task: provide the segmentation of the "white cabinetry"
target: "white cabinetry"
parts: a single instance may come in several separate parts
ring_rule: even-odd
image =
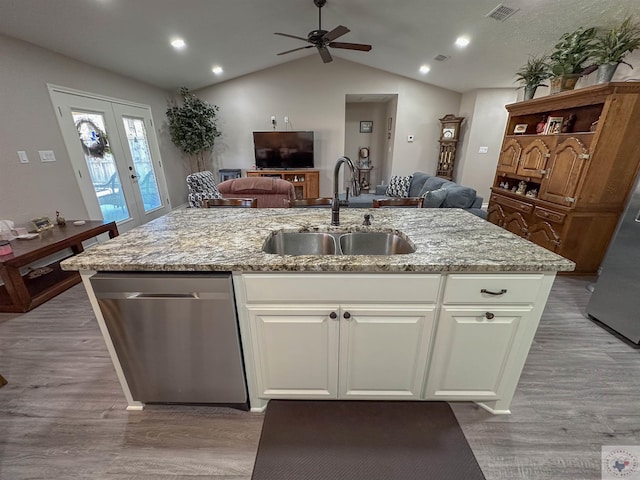
[[[448,276],[439,317],[431,365],[429,369],[425,398],[441,400],[474,400],[494,412],[507,412],[540,318],[540,295],[544,295],[543,306],[551,284],[543,274],[517,275],[473,275],[453,274]]]
[[[431,341],[434,319],[435,305],[400,305],[396,306],[374,305],[342,305],[340,326],[339,385],[338,398],[416,399],[420,398],[428,361],[428,354]]]
[[[289,398],[421,399],[432,338],[437,299],[441,279],[440,275],[278,274],[246,274],[236,285],[236,293],[245,298],[246,324],[250,339],[251,366],[257,395],[260,399]],[[243,310],[239,308],[242,328]]]
[[[264,398],[396,398],[419,399],[423,384],[433,323],[434,305],[394,307],[379,305],[329,305],[323,306],[259,305],[248,307],[253,347],[256,354],[256,377],[259,394]]]
[[[315,306],[261,305],[248,307],[249,317],[255,361],[256,380],[259,394],[264,398],[337,398],[339,323],[337,319],[338,306]],[[329,318],[332,311],[336,316],[336,320]]]
[[[271,273],[234,275],[234,284],[244,350],[246,371],[252,408],[261,409],[269,398],[452,400],[474,401],[494,413],[507,413],[556,273],[439,274]]]
[[[482,308],[474,307],[459,307],[443,306],[440,314],[437,338],[427,388],[429,399],[464,400],[497,399],[501,397],[504,376],[509,364],[510,356],[516,349],[519,327],[525,321],[532,308],[526,306],[520,309],[499,307],[493,305]]]

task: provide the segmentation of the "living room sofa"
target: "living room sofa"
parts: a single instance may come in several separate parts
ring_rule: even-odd
[[[295,200],[295,191],[292,183],[278,178],[264,177],[250,177],[230,179],[216,184],[212,171],[200,171],[187,176],[188,195],[189,207],[194,208],[203,208],[206,199],[235,198],[257,198],[259,208],[284,208],[288,205],[285,201]]]
[[[285,180],[279,178],[265,177],[245,177],[227,180],[218,184],[218,190],[224,198],[256,198],[258,201],[258,208],[284,208],[289,205],[285,201],[290,201],[295,200],[295,190],[293,184]]]
[[[374,199],[381,199],[404,196],[409,197],[425,197],[424,208],[461,208],[482,218],[487,219],[487,211],[482,209],[483,198],[477,194],[475,190],[469,187],[465,187],[440,177],[436,177],[422,172],[416,172],[412,175],[407,177],[398,177],[392,178],[388,185],[380,185],[376,187],[375,193],[363,193],[358,196],[350,196],[348,200],[350,208],[372,208]],[[408,190],[402,195],[393,189],[394,184],[398,184],[397,179],[401,179],[408,184]],[[343,194],[339,197],[343,200],[347,197]]]

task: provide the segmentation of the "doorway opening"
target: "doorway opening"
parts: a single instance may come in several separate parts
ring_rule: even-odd
[[[351,159],[359,170],[358,175],[362,193],[374,193],[376,186],[386,182],[390,175],[393,158],[398,94],[347,94],[345,98],[345,155]]]

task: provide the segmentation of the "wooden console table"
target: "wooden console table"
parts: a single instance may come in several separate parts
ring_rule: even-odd
[[[247,176],[252,177],[259,176],[280,178],[290,182],[294,185],[296,199],[319,198],[319,171],[312,169],[288,169],[284,170],[276,169],[261,169],[259,170],[251,170],[247,171]]]
[[[82,241],[88,240],[101,234],[108,233],[111,239],[118,235],[118,230],[115,222],[105,223],[101,221],[88,221],[83,225],[75,226],[72,221],[68,221],[66,225],[55,227],[40,234],[38,238],[30,240],[22,240],[18,239],[10,241],[13,253],[6,255],[0,256],[0,277],[4,283],[0,288],[0,312],[26,312],[36,307],[81,281],[80,275],[74,271],[62,271],[59,264],[61,260],[54,262],[46,266],[51,270],[38,276],[21,275],[19,268],[68,248],[72,250],[74,255],[84,251]]]

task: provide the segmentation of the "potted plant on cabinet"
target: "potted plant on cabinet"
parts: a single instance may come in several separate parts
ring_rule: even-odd
[[[622,60],[625,56],[640,47],[640,25],[632,23],[631,17],[627,17],[619,26],[600,32],[595,39],[591,48],[591,58],[598,66],[597,83],[610,82],[620,62],[631,67],[633,66]]]
[[[549,56],[549,65],[552,73],[551,82],[551,93],[556,93],[560,91],[569,90],[574,88],[579,77],[587,73],[585,68],[585,64],[590,57],[591,53],[591,49],[597,32],[595,27],[585,29],[582,27],[573,32],[569,32],[562,35],[559,42],[555,45],[555,49]]]
[[[171,102],[166,112],[170,136],[173,143],[189,157],[190,168],[192,173],[211,169],[209,163],[211,150],[214,146],[215,138],[221,135],[216,123],[216,117],[219,107],[208,103],[189,92],[188,88],[183,87],[179,90],[179,94],[182,98],[182,105],[178,105],[175,100]]]
[[[547,62],[548,58],[545,54],[541,56],[532,56],[528,59],[526,64],[519,69],[516,73],[516,79],[523,83],[524,91],[524,100],[528,100],[532,99],[538,86],[547,86],[541,83],[552,75]]]

